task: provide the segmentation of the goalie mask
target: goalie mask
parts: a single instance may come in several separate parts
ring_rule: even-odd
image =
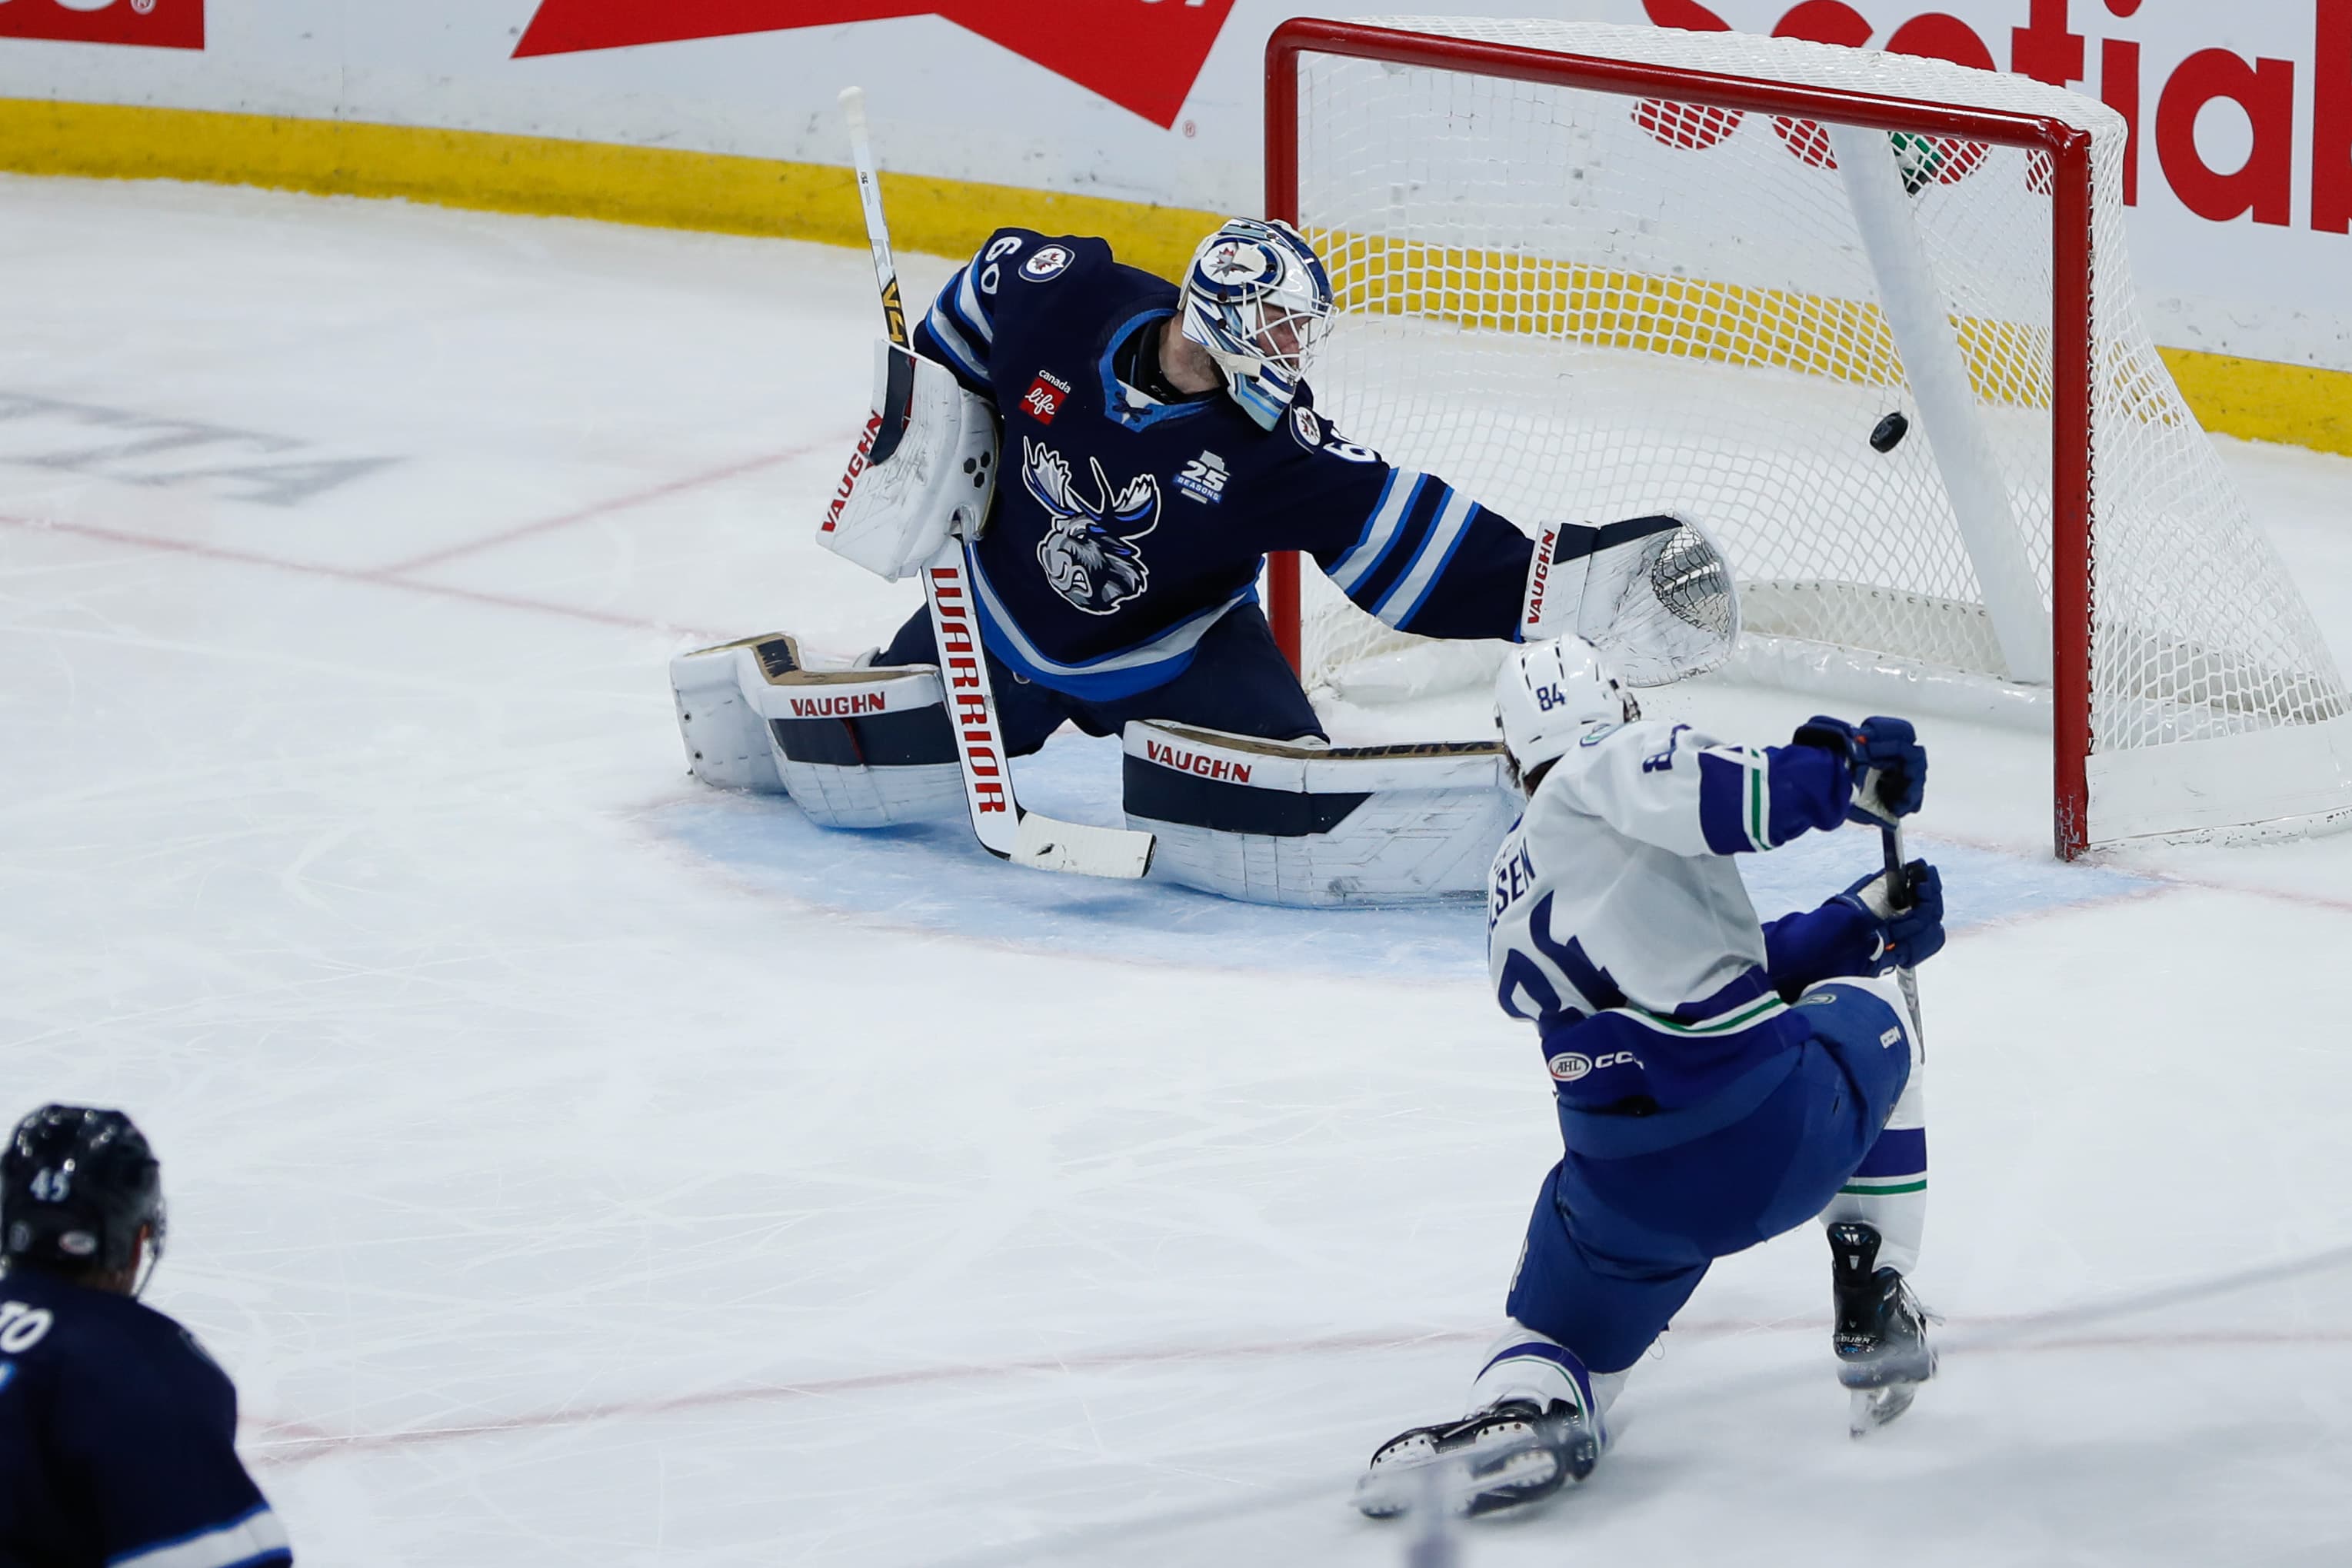
[[[1296,396],[1298,382],[1332,313],[1333,292],[1328,274],[1312,248],[1294,228],[1278,221],[1232,218],[1205,239],[1193,255],[1180,295],[1183,337],[1204,348],[1221,369],[1230,395],[1263,429],[1273,430]]]
[[[1496,682],[1496,722],[1504,747],[1522,779],[1568,752],[1592,727],[1633,722],[1640,716],[1639,704],[1591,643],[1570,634],[1513,648],[1502,662]]]

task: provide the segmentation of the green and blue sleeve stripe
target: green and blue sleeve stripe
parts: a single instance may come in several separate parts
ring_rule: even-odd
[[[1843,821],[1851,785],[1843,760],[1817,747],[1794,746],[1769,747],[1714,747],[1701,752],[1699,761],[1701,829],[1708,849],[1717,854],[1727,855],[1778,848],[1809,830],[1833,828]]]

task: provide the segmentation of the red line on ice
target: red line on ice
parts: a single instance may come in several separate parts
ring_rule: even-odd
[[[154,537],[83,524],[0,515],[0,525],[68,535],[135,548],[236,564],[243,564],[491,606],[560,616],[624,629],[709,636],[697,629],[571,605],[412,580],[391,575],[381,569],[349,569],[295,560],[221,546]]]
[[[744,1405],[834,1397],[908,1387],[1085,1371],[1117,1371],[1174,1364],[1388,1350],[1486,1342],[1492,1330],[1370,1333],[1213,1346],[1171,1346],[931,1366],[806,1382],[745,1385],[675,1396],[576,1406],[468,1423],[370,1433],[328,1434],[304,1423],[270,1421],[255,1424],[249,1456],[257,1464],[282,1467],[340,1454],[421,1447],[484,1436],[570,1428],[614,1419],[651,1416]],[[2029,1343],[1952,1347],[1963,1354],[2063,1352],[2076,1350],[2352,1346],[2352,1329],[2272,1331],[2253,1330],[2065,1334]],[[1678,1335],[1719,1338],[1763,1333],[1822,1333],[1822,1322],[1805,1320],[1770,1322],[1720,1321],[1675,1325]],[[2032,1313],[1958,1320],[1993,1324],[2032,1324]]]
[[[831,445],[848,445],[848,436],[751,457],[710,471],[669,481],[635,492],[583,507],[573,511],[519,526],[476,540],[450,546],[381,569],[391,575],[405,575],[462,557],[598,517],[627,510],[654,501],[809,456]]]

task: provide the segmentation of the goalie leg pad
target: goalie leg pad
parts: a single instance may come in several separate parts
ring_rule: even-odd
[[[1159,835],[1152,875],[1247,903],[1314,907],[1483,896],[1495,852],[1522,803],[1507,783],[1500,747],[1490,742],[1454,742],[1357,748],[1258,739],[1156,722],[1135,722],[1123,729],[1123,788],[1127,824]]]
[[[675,708],[692,774],[708,785],[764,792],[784,792],[766,723],[746,694],[740,664],[749,659],[756,667],[759,646],[772,643],[789,649],[792,641],[781,633],[677,654],[670,663]]]
[[[803,666],[794,639],[781,632],[681,654],[672,661],[672,679],[691,764],[698,778],[720,786],[788,791],[812,820],[827,828],[874,828],[959,816],[963,809],[962,789],[938,671],[927,664],[814,672]]]

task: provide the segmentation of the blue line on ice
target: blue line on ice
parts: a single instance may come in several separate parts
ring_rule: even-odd
[[[659,809],[654,820],[659,831],[750,883],[809,904],[911,926],[1086,955],[1290,973],[1306,970],[1405,978],[1483,977],[1485,967],[1484,904],[1475,900],[1433,905],[1310,911],[1250,906],[1150,880],[1124,883],[1015,871],[988,857],[960,821],[866,832],[820,830],[785,799],[707,790]],[[1942,842],[1922,834],[1910,848],[1945,868],[1950,925],[1956,929],[2049,909],[2098,903],[2164,885],[2129,873]],[[1821,901],[1878,865],[1877,836],[1858,831],[1809,837],[1778,852],[1745,858],[1742,868],[1759,911],[1765,918]],[[1071,821],[1118,822],[1119,755],[1118,746],[1066,731],[1015,769],[1024,803]]]

